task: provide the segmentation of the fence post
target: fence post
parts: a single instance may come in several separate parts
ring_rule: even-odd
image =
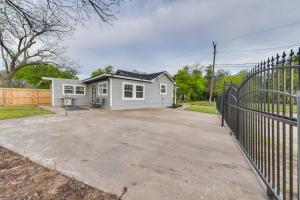
[[[238,99],[239,101],[238,88],[236,88],[236,117],[237,115],[236,121],[237,119],[236,124],[237,124],[236,127],[236,137],[238,141],[239,139],[239,108],[238,110],[239,105],[239,103]]]
[[[224,111],[225,107],[225,93],[223,93],[222,98],[222,117],[221,126],[224,126],[224,119],[225,115],[224,117],[225,113],[225,109]]]
[[[224,80],[223,88],[222,103],[221,107],[222,105],[222,119],[221,126],[224,126],[225,114],[225,107],[226,93],[227,92],[225,88],[226,88],[226,83]]]
[[[300,121],[300,90],[298,90],[297,93],[297,152],[298,150],[297,155],[297,178],[298,194],[298,200],[300,200],[300,182],[299,178],[300,174],[300,147],[299,149],[300,145],[300,127],[299,129]]]

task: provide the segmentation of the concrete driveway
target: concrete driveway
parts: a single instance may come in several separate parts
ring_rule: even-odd
[[[220,127],[219,116],[192,112],[182,110],[160,109],[150,109],[148,110],[122,111],[105,111],[93,110],[71,114],[67,118],[62,114],[51,115],[13,120],[0,121],[0,145],[26,156],[33,160],[46,166],[51,167],[85,182],[102,190],[120,195],[124,186],[128,187],[128,192],[124,195],[123,200],[172,200],[176,199],[187,200],[200,200],[204,199],[215,200],[244,200],[248,199],[255,200],[266,199],[265,192],[257,178],[241,154],[231,137],[224,128]]]

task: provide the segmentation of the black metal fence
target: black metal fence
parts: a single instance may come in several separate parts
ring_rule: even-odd
[[[300,47],[298,53],[294,54],[293,49],[288,56],[284,51],[282,56],[278,55],[260,63],[251,70],[245,79],[239,86],[233,85],[229,85],[224,94],[217,98],[217,108],[222,115],[222,125],[225,123],[247,157],[266,185],[268,190],[268,195],[276,199],[299,199],[299,184],[298,173],[299,167],[298,150],[297,115],[297,99],[296,91],[300,89]]]

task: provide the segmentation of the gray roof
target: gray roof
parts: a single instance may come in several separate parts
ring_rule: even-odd
[[[141,81],[150,82],[154,79],[165,73],[173,82],[175,82],[169,74],[165,71],[149,74],[143,74],[132,72],[121,70],[117,70],[117,72],[113,74],[111,73],[107,73],[94,77],[82,80],[82,82],[86,83],[95,81],[108,78],[109,77],[115,77],[127,79],[135,79]]]
[[[133,78],[146,80],[150,80],[149,81],[154,79],[161,75],[161,74],[165,73],[165,71],[161,72],[154,73],[150,74],[143,74],[131,72],[122,70],[119,70],[114,74],[117,75]]]

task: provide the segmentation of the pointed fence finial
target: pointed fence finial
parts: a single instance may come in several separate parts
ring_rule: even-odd
[[[271,58],[271,64],[273,68],[274,66],[274,62],[275,60],[273,56]]]
[[[276,59],[276,65],[280,64],[279,63],[279,58],[280,58],[279,54],[277,54]]]
[[[286,61],[286,55],[285,51],[283,51],[282,60],[283,65]]]
[[[291,48],[290,56],[292,57],[294,54],[293,48],[292,50]]]
[[[293,49],[291,49],[291,51],[289,55],[290,56],[289,60],[291,66],[292,65],[294,53]]]

